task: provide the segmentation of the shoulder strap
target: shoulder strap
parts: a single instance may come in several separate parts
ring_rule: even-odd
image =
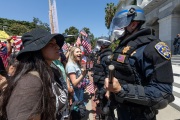
[[[130,55],[133,51],[144,45],[148,44],[153,41],[157,39],[156,37],[155,39],[155,37],[151,35],[146,35],[148,36],[144,36],[138,37],[138,38],[134,40],[129,42],[127,45],[128,46],[130,46],[130,49],[126,54]]]

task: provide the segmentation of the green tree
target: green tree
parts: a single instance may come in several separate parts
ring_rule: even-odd
[[[40,19],[39,21],[39,18],[37,18],[33,17],[33,22],[30,24],[32,24],[31,27],[34,28],[40,28],[45,29],[49,31],[50,31],[50,28],[48,24],[47,23],[43,23]]]
[[[83,29],[88,35],[91,34],[90,29],[86,27],[83,28]]]
[[[107,3],[107,6],[105,8],[105,14],[106,12],[105,17],[105,25],[107,28],[108,30],[110,27],[110,25],[113,18],[116,12],[117,8],[114,4],[115,3]]]
[[[37,18],[33,18],[33,22],[24,21],[12,20],[4,18],[0,18],[0,30],[5,30],[7,34],[8,33],[10,35],[21,35],[26,32],[27,32],[32,29],[38,27],[45,29],[49,31],[50,31],[49,25],[47,23],[43,23],[42,21]]]
[[[27,26],[21,24],[15,23],[11,24],[11,27],[7,28],[10,29],[8,30],[12,32],[9,34],[14,35],[21,35],[30,30],[29,29]]]
[[[79,31],[76,27],[73,26],[69,27],[67,30],[66,28],[64,34],[71,35],[75,35],[75,37],[72,37],[66,38],[66,42],[72,44],[74,44],[76,42]]]
[[[119,44],[120,40],[117,40],[113,42],[110,46],[110,47],[112,50],[113,51],[116,49]]]

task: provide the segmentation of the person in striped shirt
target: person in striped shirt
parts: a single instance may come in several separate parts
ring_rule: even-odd
[[[10,40],[12,39],[10,36],[8,39],[7,37],[7,41],[6,44],[2,42],[0,42],[0,58],[1,56],[5,69],[8,65],[8,60],[7,59],[10,54],[11,54],[12,50],[11,44]]]

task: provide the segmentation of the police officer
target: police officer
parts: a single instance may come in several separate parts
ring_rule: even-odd
[[[94,80],[93,78],[95,84],[99,87],[97,88],[103,88],[104,84],[105,76],[107,71],[106,70],[106,66],[108,65],[106,65],[108,61],[108,56],[112,55],[112,51],[111,48],[108,47],[111,45],[111,42],[109,38],[107,37],[102,37],[98,38],[95,49],[96,49],[97,63],[96,61],[93,67],[94,74],[93,76]]]
[[[158,109],[164,109],[168,104],[174,100],[174,95],[173,97],[172,91],[173,75],[171,61],[171,53],[169,47],[165,43],[161,41],[153,35],[152,30],[147,28],[143,29],[140,29],[145,21],[145,17],[144,12],[140,7],[133,5],[129,5],[117,12],[112,21],[111,28],[111,38],[118,38],[120,41],[119,45],[115,51],[113,52],[111,64],[115,66],[114,78],[110,82],[109,78],[106,78],[105,83],[105,88],[115,94],[115,99],[118,103],[117,111],[119,120],[155,120]]]
[[[106,119],[105,117],[106,115],[109,120],[113,120],[115,117],[114,118],[114,113],[113,109],[109,108],[110,105],[111,107],[112,101],[110,104],[109,94],[104,88],[104,81],[106,77],[107,73],[108,72],[106,68],[107,68],[108,60],[109,59],[108,57],[112,55],[112,51],[110,47],[109,46],[111,45],[111,41],[110,41],[109,37],[101,37],[99,38],[98,38],[95,49],[94,50],[96,51],[97,61],[93,66],[93,76],[94,84],[97,86],[98,90],[97,95],[101,105],[100,106],[102,111],[103,111],[101,115],[101,119]],[[106,98],[105,96],[106,94]],[[97,119],[97,116],[96,117]]]
[[[175,38],[173,43],[174,47],[174,54],[177,55],[175,54],[180,54],[179,50],[180,52],[180,34],[177,34],[177,37]]]

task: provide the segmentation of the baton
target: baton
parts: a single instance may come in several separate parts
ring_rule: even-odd
[[[110,65],[108,66],[109,72],[109,83],[112,84],[112,82],[114,75],[114,69],[115,69],[114,65]]]

